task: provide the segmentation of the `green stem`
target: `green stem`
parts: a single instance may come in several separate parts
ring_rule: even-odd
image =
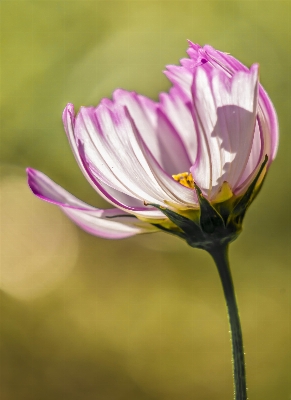
[[[235,294],[228,258],[228,244],[224,247],[216,247],[208,251],[214,260],[218,270],[223,288],[225,298],[228,310],[229,320],[231,332],[232,348],[232,353],[234,384],[234,400],[247,400],[246,376],[244,356],[243,341],[240,320]]]

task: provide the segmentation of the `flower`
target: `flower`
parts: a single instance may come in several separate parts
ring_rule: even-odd
[[[56,204],[79,226],[90,233],[107,238],[121,238],[162,229],[183,237],[190,244],[199,247],[209,234],[233,240],[241,229],[241,223],[247,208],[259,190],[265,174],[276,154],[278,143],[278,125],[275,110],[267,94],[259,82],[259,68],[256,63],[249,69],[229,54],[218,51],[207,45],[202,47],[189,41],[188,58],[181,59],[181,66],[169,65],[165,73],[173,85],[168,93],[161,93],[159,103],[138,94],[119,89],[113,93],[113,100],[103,99],[97,107],[82,107],[76,117],[73,104],[68,104],[63,113],[64,126],[75,157],[83,173],[95,190],[117,208],[106,210],[100,210],[83,203],[40,172],[28,168],[28,182],[33,193],[42,199]],[[202,230],[203,238],[197,239]],[[192,234],[196,239],[189,239]]]

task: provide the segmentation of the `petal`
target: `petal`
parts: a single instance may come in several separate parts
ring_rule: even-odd
[[[107,210],[97,209],[81,201],[58,185],[45,175],[38,171],[29,168],[27,169],[28,179],[28,183],[32,191],[35,195],[43,200],[50,202],[57,205],[79,226],[84,230],[94,235],[109,239],[119,239],[129,237],[137,234],[144,233],[153,232],[157,230],[154,226],[145,222],[141,221],[121,210],[117,209],[109,209]]]
[[[118,209],[102,210],[102,216],[100,216],[95,212],[90,211],[86,212],[74,209],[63,208],[63,210],[67,216],[81,228],[91,234],[108,239],[121,239],[144,233],[152,233],[159,230],[154,226],[130,216],[123,218],[120,215],[120,210]]]
[[[165,195],[156,181],[142,152],[130,120],[126,115],[124,107],[115,104],[111,109],[102,104],[95,109],[82,108],[76,120],[76,127],[75,132],[78,139],[84,147],[84,156],[93,175],[103,182],[107,185],[128,195],[147,202],[152,203],[156,201],[162,202]]]
[[[86,168],[80,155],[80,148],[78,144],[78,140],[75,134],[75,124],[76,120],[75,115],[74,108],[73,104],[69,103],[64,110],[62,118],[63,118],[63,122],[66,133],[71,147],[76,160],[80,168],[87,180],[96,191],[99,192],[99,188],[92,179]]]
[[[219,68],[223,70],[226,74],[232,75],[236,72],[241,71],[248,71],[248,68],[235,58],[228,53],[221,52],[215,49],[210,45],[206,45],[202,47],[189,41],[189,48],[187,52],[191,59],[198,65],[203,64],[204,67],[207,67],[209,63],[213,68]]]
[[[76,119],[75,133],[79,142],[79,148],[84,148],[83,155],[90,171],[98,180],[104,184],[147,203],[157,203],[162,205],[166,202],[184,202],[189,202],[190,196],[186,190],[178,183],[173,180],[159,165],[144,143],[137,130],[130,116],[122,106],[115,104],[110,109],[102,104],[95,109],[82,108]],[[175,188],[174,193],[168,186],[163,183],[166,181]]]
[[[90,206],[78,199],[74,196],[58,185],[54,182],[48,177],[44,174],[39,171],[35,170],[31,168],[27,168],[26,173],[27,171],[28,183],[30,188],[35,195],[41,199],[59,206],[73,208],[81,210],[94,210],[95,208]]]
[[[255,177],[262,163],[266,153],[264,151],[264,139],[261,132],[258,121],[256,121],[256,125],[254,135],[251,152],[245,169],[240,179],[234,192],[236,196],[244,192]]]
[[[129,92],[118,89],[113,95],[115,101],[119,104],[126,107],[139,133],[154,157],[165,171],[170,175],[176,174],[177,171],[188,170],[191,164],[184,143],[166,115],[158,106],[158,104],[143,96],[138,95],[133,92]]]
[[[179,66],[173,65],[169,65],[168,64],[167,69],[164,73],[171,82],[188,98],[186,99],[191,99],[191,86],[193,78],[193,72],[191,71],[187,68]]]
[[[270,165],[276,155],[278,147],[279,137],[279,132],[278,121],[275,109],[271,101],[263,87],[259,84],[259,104],[258,111],[260,120],[260,127],[264,130],[265,146],[265,154],[269,155],[268,165]],[[248,68],[235,58],[229,54],[219,51],[208,45],[204,46],[203,48],[198,45],[189,42],[188,54],[192,60],[198,62],[198,58],[200,61],[203,57],[207,63],[203,65],[203,68],[220,68],[231,77],[235,72],[242,71],[248,71]]]
[[[170,205],[172,207],[180,209],[187,208],[197,208],[199,203],[195,190],[189,188],[182,185],[176,181],[171,177],[164,171],[153,157],[151,153],[145,144],[141,139],[140,144],[141,148],[145,155],[149,163],[150,168],[157,180],[157,181],[166,194],[164,201],[164,204]]]
[[[126,211],[128,213],[145,218],[150,219],[162,219],[166,216],[159,210],[155,208],[149,206],[145,206],[144,202],[132,197],[125,194],[107,185],[99,180],[94,176],[90,170],[84,155],[81,155],[82,161],[85,168],[86,168],[87,172],[95,186],[98,187],[98,191],[104,199],[122,210]]]
[[[269,155],[268,166],[273,161],[276,156],[278,148],[279,140],[279,128],[277,115],[274,107],[268,95],[262,86],[260,86],[259,91],[259,101],[258,116],[260,120],[260,124],[264,135],[266,145],[265,154]]]
[[[200,56],[200,52],[199,52],[202,47],[198,44],[196,44],[188,40],[189,48],[188,46],[187,53],[192,60],[196,65]]]
[[[203,67],[199,67],[195,70],[192,90],[195,115],[195,121],[199,135],[199,147],[197,163],[190,169],[196,182],[211,199],[215,196],[224,181],[228,182],[234,191],[246,167],[252,147],[256,119],[258,87],[258,66],[254,65],[249,72],[240,71],[230,78],[220,70],[213,70],[207,74]]]
[[[64,111],[63,116],[64,126],[70,143],[76,159],[84,175],[95,190],[106,200],[119,208],[135,215],[147,218],[160,219],[165,217],[161,211],[149,206],[145,206],[143,201],[119,191],[103,182],[93,175],[92,171],[90,169],[91,164],[86,158],[83,145],[75,135],[75,125],[74,108],[72,104],[68,104]],[[107,106],[114,105],[107,98]]]
[[[169,94],[163,92],[160,96],[160,108],[168,117],[183,141],[186,148],[191,165],[193,165],[196,159],[197,155],[197,134],[194,123],[191,110],[192,109],[192,105],[176,87],[172,87]],[[189,171],[189,166],[186,170],[184,171]]]
[[[95,177],[92,174],[87,164],[84,154],[84,150],[83,146],[77,144],[78,140],[75,136],[75,118],[74,107],[72,104],[68,104],[63,113],[63,121],[66,133],[73,152],[78,164],[84,175],[93,188],[107,201],[123,210],[131,212],[136,212],[136,215],[142,215],[146,214],[149,218],[160,218],[164,216],[159,210],[144,206],[143,202],[133,197],[129,196],[102,183]],[[108,99],[108,107],[110,102]]]

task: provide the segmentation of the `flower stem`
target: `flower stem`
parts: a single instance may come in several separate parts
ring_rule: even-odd
[[[212,248],[209,252],[214,260],[218,270],[223,288],[225,298],[227,306],[231,333],[232,349],[233,374],[234,380],[234,400],[247,400],[246,376],[245,367],[243,343],[241,327],[238,309],[235,294],[228,258],[228,245],[224,246]]]

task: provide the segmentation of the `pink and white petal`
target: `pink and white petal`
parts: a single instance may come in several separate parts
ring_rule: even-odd
[[[97,137],[99,130],[97,133],[98,125],[95,114],[95,109],[92,107],[82,107],[75,120],[73,105],[69,103],[63,113],[63,119],[66,132],[75,157],[83,173],[88,181],[99,194],[103,195],[104,193],[100,191],[100,186],[93,179],[87,164],[91,164],[85,162],[85,158],[90,160],[90,154],[94,160],[94,156],[97,156],[92,165],[99,164],[100,168],[103,172],[103,180],[106,180],[106,175],[111,175],[111,171],[98,152],[95,152],[94,146],[90,146],[90,142],[88,139],[89,135],[87,130]],[[107,105],[106,109],[114,104],[107,99],[103,99],[102,103]],[[85,156],[84,144],[82,138],[87,138],[88,145],[85,150],[89,152]],[[118,180],[116,184],[119,190],[125,190]],[[114,199],[108,199],[111,203]],[[83,123],[85,119],[86,123]]]
[[[35,195],[41,199],[59,206],[73,208],[81,210],[94,210],[95,208],[88,205],[77,198],[68,192],[45,175],[41,172],[31,168],[27,168],[26,173],[27,171],[28,184],[30,188]]]
[[[149,181],[145,171],[138,167],[139,162],[133,150],[129,139],[132,129],[129,123],[126,119],[123,108],[114,106],[114,111],[110,110],[103,104],[92,110],[85,108],[81,109],[76,121],[76,135],[80,142],[79,147],[84,147],[83,156],[86,160],[89,169],[96,177],[107,185],[130,196],[143,200],[146,198],[146,192],[139,189],[137,177],[143,181]],[[133,175],[136,171],[137,169],[139,174]],[[150,198],[152,203],[154,198]]]
[[[141,138],[132,124],[130,117],[126,115],[124,108],[111,102],[110,109],[103,104],[96,108],[81,108],[74,125],[73,142],[76,153],[76,157],[85,175],[94,188],[105,198],[110,202],[120,208],[138,215],[145,214],[155,218],[161,218],[160,212],[153,210],[148,207],[140,207],[144,202],[164,205],[165,201],[169,203],[175,203],[181,198],[183,205],[191,203],[191,196],[188,192],[189,190],[173,180],[158,164],[151,154],[151,163],[155,166],[149,165],[149,157],[150,151],[145,155],[146,150],[141,150]],[[122,203],[124,195],[131,199],[130,207]],[[175,186],[171,190],[162,182],[168,182],[170,186]],[[184,190],[186,194],[186,199],[182,196]],[[137,199],[138,204],[134,203],[133,199]],[[162,173],[163,178],[159,177]]]
[[[115,189],[123,192],[130,196],[132,192],[126,188],[122,181],[123,176],[120,172],[120,160],[116,160],[120,150],[116,145],[115,155],[113,151],[112,158],[111,156],[112,150],[110,149],[106,140],[106,135],[111,136],[115,138],[116,134],[114,126],[106,126],[104,133],[96,115],[98,109],[101,110],[109,110],[103,103],[96,109],[82,107],[76,119],[75,130],[75,134],[78,145],[78,151],[84,167],[85,169],[85,161],[91,173],[92,173],[105,183],[110,186],[114,187]],[[86,169],[87,176],[89,174],[88,168]]]
[[[197,201],[194,191],[181,185],[165,172],[154,157],[139,133],[129,113],[127,122],[131,122],[131,130],[129,135],[129,129],[122,143],[126,148],[128,145],[128,149],[124,155],[125,162],[130,162],[131,158],[127,156],[133,151],[136,155],[137,168],[134,164],[132,168],[135,174],[140,166],[137,164],[142,162],[140,172],[140,179],[137,180],[138,176],[132,177],[136,180],[131,182],[131,186],[135,185],[143,180],[143,190],[145,188],[156,192],[152,193],[157,197],[153,200],[141,199],[146,203],[157,203],[161,205],[168,204],[174,204],[178,207],[181,205],[187,205],[196,207]],[[117,128],[119,125],[115,116],[114,124]],[[125,167],[125,174],[128,173],[129,167]],[[127,179],[131,178],[133,174],[129,174]],[[122,135],[118,135],[118,138],[123,138]],[[116,153],[114,147],[112,151]],[[120,111],[123,110],[116,106]],[[125,143],[127,140],[129,144]],[[146,181],[144,180],[146,176]]]
[[[258,121],[256,121],[256,125],[255,129],[253,142],[251,152],[245,169],[240,179],[234,192],[235,195],[239,195],[243,193],[248,187],[257,174],[258,170],[262,163],[265,156],[264,147],[264,139],[262,134],[260,128]]]
[[[191,110],[192,106],[190,102],[185,100],[185,96],[175,87],[170,89],[170,93],[162,93],[160,96],[160,104],[159,106],[163,113],[168,116],[168,117],[184,143],[185,148],[186,148],[191,165],[193,165],[196,159],[197,155],[197,134],[195,128]],[[184,171],[189,171],[189,166],[188,168]]]
[[[259,93],[259,99],[258,116],[265,140],[265,154],[269,155],[268,165],[270,165],[276,156],[278,148],[279,140],[279,128],[277,115],[274,107],[268,95],[262,86],[260,84]]]
[[[195,70],[192,91],[193,95],[194,117],[199,135],[199,149],[197,161],[191,169],[194,178],[197,183],[211,199],[216,195],[223,181],[227,181],[234,190],[247,164],[251,150],[255,126],[257,106],[258,78],[258,68],[255,64],[249,72],[238,72],[231,78],[219,70],[214,69],[208,75],[201,66]]]
[[[139,133],[154,157],[165,171],[170,175],[176,174],[179,170],[188,170],[191,164],[184,144],[179,135],[167,117],[158,107],[158,105],[146,97],[122,90],[118,90],[114,92],[114,100],[119,104],[126,107]]]
[[[197,208],[198,204],[198,200],[196,194],[194,190],[186,187],[177,182],[164,171],[157,162],[147,147],[145,143],[140,139],[140,145],[142,150],[146,156],[151,169],[159,184],[166,194],[164,201],[164,203],[172,206],[178,208],[184,207]]]
[[[104,192],[107,199],[111,199],[109,198],[112,197],[112,204],[116,205],[119,208],[123,210],[127,213],[140,217],[148,219],[167,219],[163,213],[159,210],[153,207],[146,205],[142,202],[129,196],[128,196],[121,192],[119,192],[112,188],[106,185],[102,182],[100,182],[100,189]]]
[[[65,130],[74,155],[77,162],[80,168],[87,180],[91,185],[100,195],[104,197],[102,192],[100,192],[100,188],[92,178],[91,174],[87,167],[86,163],[84,163],[84,157],[82,158],[83,147],[82,144],[76,136],[75,129],[76,131],[76,121],[74,109],[74,105],[69,103],[66,107],[63,113],[63,121]],[[92,113],[93,107],[89,107],[88,109],[90,113]],[[107,200],[111,202],[112,198]],[[79,117],[77,117],[79,123]]]
[[[262,85],[259,85],[259,105],[258,109],[259,117],[261,120],[260,124],[263,129],[264,127],[265,147],[265,151],[269,156],[269,160],[268,165],[270,165],[277,153],[279,137],[279,131],[277,115],[273,105]],[[208,45],[204,46],[203,48],[198,45],[189,42],[189,46],[188,53],[191,59],[197,61],[199,57],[205,57],[203,58],[209,62],[202,67],[206,68],[209,63],[215,68],[221,68],[224,72],[230,76],[239,71],[248,71],[248,68],[230,54],[219,51]]]
[[[105,210],[95,208],[81,201],[54,182],[41,172],[29,168],[27,169],[28,179],[28,183],[33,193],[41,199],[59,206],[63,211],[67,215],[78,225],[84,230],[94,235],[105,238],[112,239],[119,239],[129,237],[138,234],[152,232],[158,230],[150,224],[139,220],[123,211],[119,209],[111,209]]]
[[[184,59],[180,59],[180,63],[182,67],[183,67],[192,73],[193,71],[193,69],[195,65],[192,59],[186,58],[182,58]]]
[[[156,122],[157,118],[156,114],[157,108],[157,104],[149,99],[143,101],[144,104],[141,103],[142,96],[138,96],[135,92],[129,92],[125,90],[119,89],[113,92],[113,99],[115,103],[127,108],[130,115],[135,122],[136,126],[144,140],[147,140],[147,144],[153,153],[154,154],[158,154],[159,150],[156,138]]]
[[[227,72],[231,75],[232,75],[237,72],[242,71],[248,71],[248,68],[239,61],[234,57],[227,53],[226,53],[216,50],[212,47],[208,45],[204,46],[203,51],[205,58],[212,64],[217,67],[219,66],[221,68],[226,72]]]
[[[182,138],[170,119],[168,114],[161,109],[159,104],[156,105],[154,114],[150,112],[151,108],[147,106],[149,102],[147,98],[139,95],[138,98],[149,119],[155,117],[154,126],[156,134],[157,146],[159,151],[156,155],[148,144],[147,135],[141,135],[142,138],[154,157],[158,162],[164,171],[171,176],[182,170],[188,170],[191,164],[191,162],[187,150],[187,145]],[[138,126],[137,128],[140,135],[140,133]],[[134,122],[135,124],[135,119],[133,117]]]
[[[70,103],[68,103],[63,112],[62,116],[64,128],[72,150],[76,160],[81,170],[90,184],[92,184],[92,183],[86,172],[83,167],[79,154],[78,147],[75,135],[75,116],[74,105]]]
[[[215,49],[210,45],[206,45],[202,47],[189,41],[189,48],[187,52],[190,57],[193,61],[196,61],[197,65],[201,65],[201,60],[206,61],[210,64],[215,68],[219,68],[221,69],[230,76],[239,71],[248,71],[248,68],[235,58],[228,53],[223,52]],[[202,66],[207,67],[207,62]]]
[[[273,105],[269,97],[263,87],[260,84],[259,89],[259,105],[265,121],[264,125],[268,132],[265,132],[265,138],[270,144],[269,148],[266,148],[266,153],[269,154],[269,165],[275,157],[278,149],[279,132],[277,115]],[[200,48],[200,52],[205,58],[208,61],[215,67],[221,67],[227,74],[232,75],[238,71],[248,71],[248,68],[235,58],[229,54],[216,50],[207,44],[204,48]],[[195,53],[197,53],[196,45],[190,42],[190,47],[188,53],[192,59],[196,59]]]
[[[189,40],[188,39],[189,48],[188,46],[187,53],[191,60],[193,60],[194,64],[198,64],[197,63],[200,58],[200,49],[202,49],[202,47],[198,44],[194,43]]]
[[[160,108],[157,112],[158,119],[157,124],[158,139],[161,150],[159,158],[156,158],[160,165],[167,174],[171,176],[181,171],[188,171],[191,165],[191,160],[186,149],[186,145],[184,145],[184,142],[164,112]]]
[[[207,53],[205,49],[212,46],[207,46],[201,47],[200,45],[192,43],[191,41],[187,41],[189,42],[189,47],[187,51],[188,54],[193,64],[192,68],[192,72],[196,68],[200,66],[201,67],[208,73],[209,73],[214,69],[220,68],[224,70],[227,74],[227,70],[224,68],[222,68],[215,62],[212,59]],[[217,51],[215,50],[213,49],[213,51]]]
[[[140,147],[139,139],[130,117],[126,112],[125,108],[116,104],[110,110],[102,104],[93,111],[83,108],[77,117],[75,133],[77,137],[84,146],[84,156],[91,171],[98,179],[107,185],[128,195],[149,203],[155,203],[162,204],[167,197],[166,193],[161,187],[152,172],[147,159]]]
[[[144,202],[133,197],[127,195],[107,185],[96,178],[92,173],[87,165],[85,158],[83,162],[88,174],[98,189],[98,193],[109,202],[127,213],[131,214],[145,218],[154,219],[166,219],[164,214],[159,210],[155,208],[149,206],[145,206]]]
[[[75,223],[81,228],[90,234],[107,239],[121,239],[144,233],[152,233],[158,231],[154,226],[145,222],[139,220],[134,217],[120,217],[120,209],[109,210],[114,211],[115,215],[107,215],[109,214],[107,210],[103,210],[102,216],[98,216],[96,212],[89,211],[87,212],[69,208],[63,208],[64,213]]]
[[[191,86],[193,78],[193,72],[186,68],[179,66],[171,65],[167,65],[167,70],[163,72],[171,82],[184,93],[184,94],[190,101],[191,97]]]
[[[144,217],[161,219],[166,216],[157,209],[144,205],[143,201],[127,195],[105,184],[92,175],[92,173],[89,169],[84,154],[83,147],[80,142],[78,147],[74,132],[75,124],[74,108],[72,104],[68,104],[63,113],[63,120],[66,132],[75,157],[84,175],[93,188],[107,201],[120,209],[135,215],[139,215]],[[113,104],[108,99],[108,106]]]
[[[185,206],[196,207],[198,203],[196,196],[195,191],[181,185],[177,182],[163,170],[160,165],[154,157],[143,140],[135,126],[134,121],[132,121],[132,125],[134,134],[136,138],[139,148],[147,162],[150,170],[159,186],[164,192],[164,204],[171,204],[175,207]]]

